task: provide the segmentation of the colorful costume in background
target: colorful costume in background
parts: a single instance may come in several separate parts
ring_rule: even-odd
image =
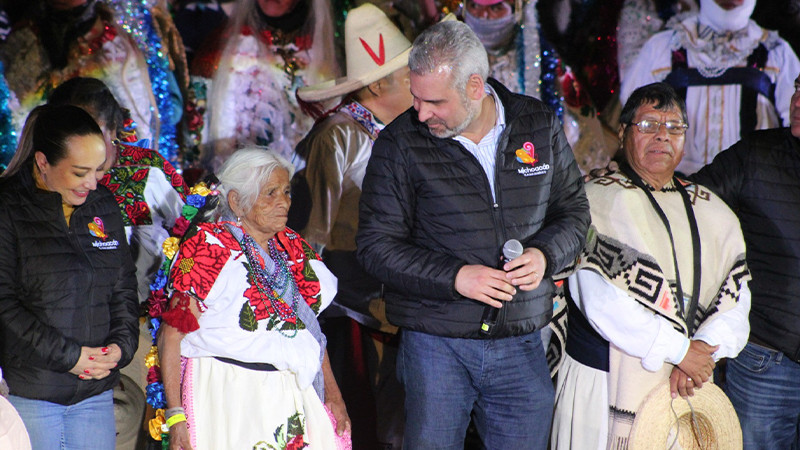
[[[14,112],[15,127],[20,131],[30,110],[46,101],[50,91],[64,81],[78,76],[98,78],[106,84],[122,106],[130,110],[131,116],[136,123],[139,138],[152,140],[155,146],[160,125],[157,107],[145,59],[133,40],[115,24],[113,14],[106,6],[94,0],[90,0],[80,18],[70,17],[66,29],[62,19],[46,13],[38,20],[33,19],[25,21],[19,28],[14,29],[2,48],[2,57],[6,67],[6,76],[10,90],[15,93],[21,105]],[[59,55],[65,59],[57,63],[52,61],[44,41],[54,41],[66,46]]]
[[[664,81],[670,84],[685,98],[690,126],[686,134],[685,153],[676,170],[690,175],[710,162],[719,152],[735,143],[750,131],[789,125],[789,102],[781,99],[790,98],[795,89],[794,82],[800,70],[800,62],[789,44],[775,33],[764,29],[751,20],[744,29],[725,35],[717,34],[696,15],[691,15],[649,39],[641,49],[640,55],[623,75],[620,93],[623,103],[635,88],[657,81]]]
[[[571,302],[566,358],[559,373],[552,436],[553,448],[607,448],[625,448],[637,409],[650,391],[670,376],[673,367],[683,360],[691,337],[720,347],[714,358],[735,357],[747,342],[750,295],[746,282],[749,278],[742,235],[736,217],[723,201],[704,187],[694,184],[683,187],[670,183],[662,191],[649,191],[670,224],[671,235],[645,192],[624,175],[613,174],[587,182],[586,189],[592,211],[592,224],[586,246],[577,263],[577,272],[568,279],[567,296]],[[696,239],[692,237],[689,212],[693,212],[699,234]],[[676,272],[680,272],[680,281],[676,282]]]
[[[335,293],[335,279],[304,240],[288,228],[270,239],[268,249],[262,249],[233,222],[199,224],[195,234],[183,242],[170,271],[169,297],[178,299],[177,306],[163,313],[164,321],[186,334],[181,342],[182,368],[182,397],[193,447],[197,449],[232,448],[302,448],[304,443],[316,448],[336,448],[336,435],[322,402],[321,361],[326,345],[315,316],[330,303]],[[198,320],[188,309],[188,302],[195,302],[201,314]]]
[[[181,162],[178,139],[178,126],[183,115],[184,101],[188,88],[188,68],[185,51],[181,38],[169,12],[154,1],[122,0],[105,0],[115,12],[115,16],[120,27],[128,32],[143,54],[148,64],[148,71],[160,119],[160,126],[158,142],[154,147],[174,166],[181,167]]]
[[[162,243],[170,236],[167,230],[172,228],[180,216],[189,190],[183,179],[170,163],[154,150],[121,144],[117,163],[99,181],[114,194],[123,216],[127,236],[137,268],[138,288],[140,301],[144,301],[149,295],[149,286],[163,259]]]
[[[284,32],[261,23],[259,28],[243,25],[233,31],[219,54],[196,55],[191,86],[194,105],[189,107],[193,112],[187,117],[189,130],[198,145],[202,143],[202,164],[211,169],[217,169],[231,153],[245,144],[268,146],[289,161],[294,161],[294,147],[312,127],[314,119],[303,112],[295,96],[296,89],[337,77],[338,69],[333,42],[333,27],[331,23],[328,0],[308,0],[310,4],[300,2],[297,8],[308,8],[306,23],[293,32]],[[249,2],[237,7],[248,7]]]
[[[18,108],[18,103],[15,96],[10,91],[4,75],[5,69],[2,63],[0,63],[0,174],[5,169],[16,151],[17,143],[17,137],[12,118],[12,110]]]

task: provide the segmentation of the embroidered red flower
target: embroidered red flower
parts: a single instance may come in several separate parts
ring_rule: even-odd
[[[229,231],[225,228],[224,223],[215,223],[213,224],[202,224],[199,228],[208,232],[221,241],[224,246],[234,251],[240,251],[241,249],[239,243]]]
[[[302,277],[302,276],[298,278],[296,274],[295,275],[299,291],[308,305],[310,306],[319,301],[318,297],[320,293],[320,283],[317,281],[309,281]]]
[[[223,247],[214,242],[208,242],[209,234],[213,234],[212,230],[202,226],[199,232],[181,245],[178,257],[172,267],[170,275],[175,289],[188,292],[193,292],[201,299],[205,299],[213,285],[222,268],[230,257],[231,249],[224,241],[224,232],[214,236],[223,241]],[[229,237],[235,243],[234,239]]]
[[[149,168],[144,168],[138,170],[132,174],[131,179],[136,182],[140,182],[144,180],[147,176],[149,172]]]
[[[256,320],[261,320],[266,319],[273,315],[274,311],[268,299],[260,292],[256,286],[251,285],[244,293],[245,298],[247,298],[249,303],[253,310]]]
[[[146,158],[152,156],[152,151],[141,147],[124,145],[126,146],[123,146],[124,150],[120,153],[121,157],[125,157],[130,158],[133,162],[137,163]]]
[[[135,203],[129,204],[125,206],[125,212],[128,217],[133,225],[143,225],[147,220],[150,216],[149,208],[146,202],[142,201],[136,201]]]
[[[176,187],[182,187],[184,192],[181,192],[181,196],[185,201],[185,192],[189,189],[187,185],[186,187],[185,181],[182,176],[173,170],[173,171],[170,175],[169,173],[171,186]]]
[[[111,183],[111,179],[105,180],[105,176],[111,176],[108,172],[101,181],[101,183],[108,188],[111,192],[115,194],[119,189],[121,185],[118,183]],[[123,197],[119,195],[114,195],[118,203],[125,201]]]
[[[304,441],[304,435],[300,434],[295,436],[288,442],[286,446],[286,450],[301,450],[307,447],[307,445]]]

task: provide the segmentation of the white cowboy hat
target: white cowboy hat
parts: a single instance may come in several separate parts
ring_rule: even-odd
[[[344,31],[347,76],[299,89],[296,93],[300,99],[307,102],[316,102],[326,100],[353,92],[392,73],[408,64],[408,57],[412,44],[379,8],[370,3],[366,3],[347,12]]]
[[[679,448],[684,450],[695,449],[713,449],[740,450],[743,446],[742,433],[738,417],[730,401],[720,388],[712,383],[704,383],[702,388],[694,390],[695,395],[686,399],[680,397],[671,399],[669,379],[654,388],[645,399],[636,414],[628,444],[628,450],[645,450]]]

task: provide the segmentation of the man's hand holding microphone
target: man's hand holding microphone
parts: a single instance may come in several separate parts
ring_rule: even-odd
[[[505,243],[502,253],[502,262],[499,270],[481,265],[464,265],[456,275],[455,286],[457,292],[466,297],[487,304],[482,319],[481,330],[485,335],[490,333],[498,312],[504,302],[511,301],[518,288],[525,291],[535,290],[541,281],[546,268],[546,259],[541,251],[535,248],[524,249],[519,241],[513,238]]]

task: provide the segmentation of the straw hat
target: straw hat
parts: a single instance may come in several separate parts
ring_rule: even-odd
[[[301,100],[311,102],[326,100],[352,92],[380,79],[407,65],[412,44],[379,8],[370,3],[366,3],[347,12],[344,35],[347,75],[338,79],[311,86],[300,88],[297,93]]]
[[[298,89],[297,94],[300,99],[307,102],[316,102],[330,99],[353,92],[378,80],[407,65],[412,44],[379,8],[370,3],[366,3],[347,12],[344,31],[347,75],[338,79]],[[450,14],[442,20],[454,20],[454,16]]]
[[[654,388],[645,399],[637,412],[629,440],[629,450],[645,450],[679,448],[686,450],[694,449],[711,450],[737,450],[743,447],[742,433],[737,415],[730,401],[720,388],[712,383],[705,383],[701,389],[695,389],[695,395],[687,400],[681,397],[671,399],[669,379]]]

